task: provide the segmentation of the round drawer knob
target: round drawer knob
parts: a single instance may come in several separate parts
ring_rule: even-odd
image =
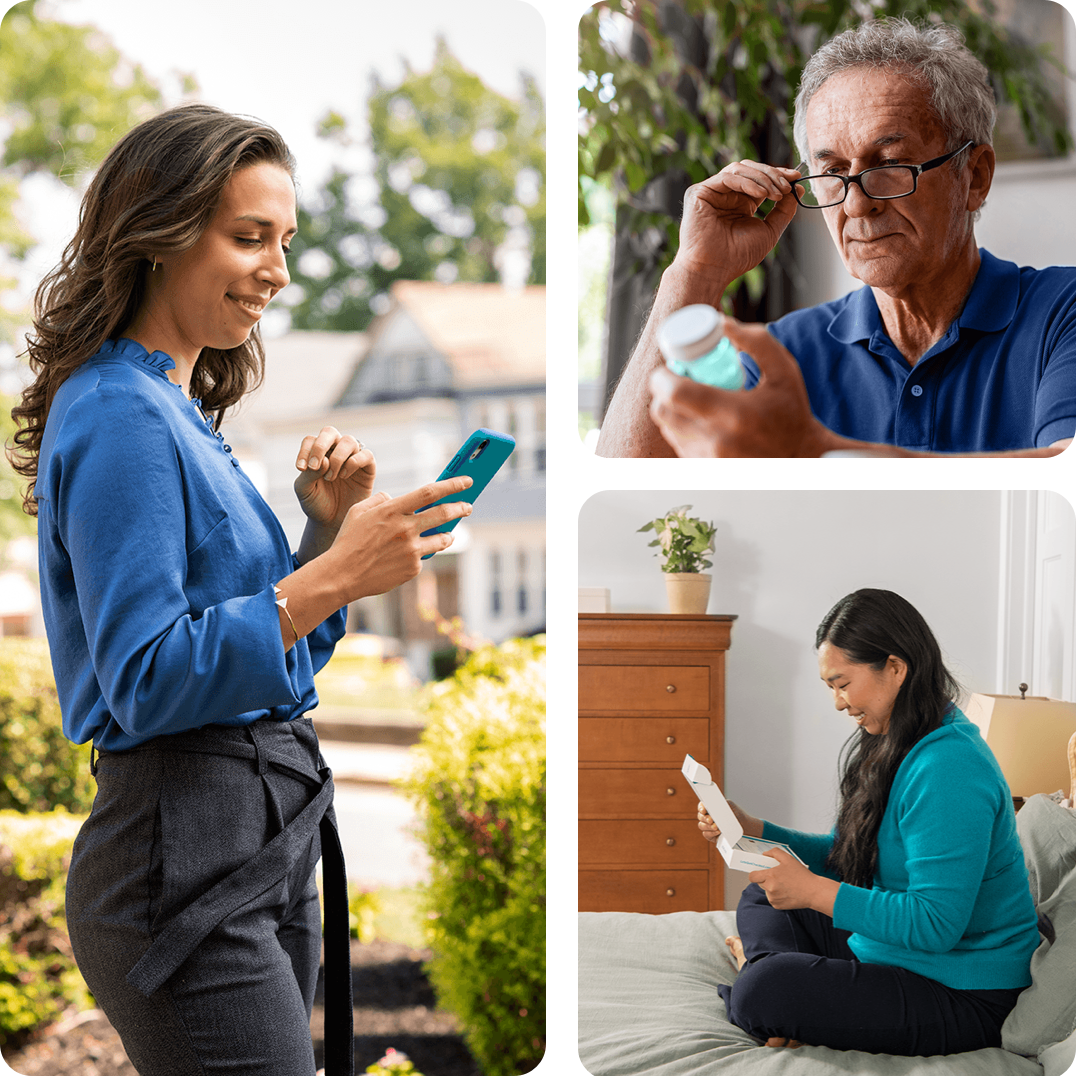
[[[675,796],[676,792],[675,788],[669,787],[666,791],[668,796]]]
[[[669,684],[671,685],[667,685],[666,690],[669,693],[675,693],[676,689],[675,685]]]
[[[676,736],[671,735],[666,737],[666,743],[671,745],[676,743]]]
[[[676,842],[675,838],[670,837],[666,839],[666,844],[669,848],[675,846]]]
[[[675,896],[676,892],[674,888],[669,888],[666,890],[666,894],[669,898]]]

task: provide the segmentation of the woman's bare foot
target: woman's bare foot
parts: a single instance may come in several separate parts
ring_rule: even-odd
[[[747,962],[741,938],[737,936],[729,936],[725,938],[725,943],[736,962],[739,971]],[[803,1044],[797,1040],[780,1037],[772,1037],[766,1041],[766,1047],[783,1047],[791,1049],[799,1048]]]
[[[745,955],[741,939],[737,936],[730,936],[725,939],[726,944],[736,962],[738,970],[742,970],[747,961]]]

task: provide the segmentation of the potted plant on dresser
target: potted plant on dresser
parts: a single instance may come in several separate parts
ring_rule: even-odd
[[[654,532],[656,536],[649,546],[659,548],[655,555],[664,559],[662,570],[665,576],[670,613],[693,614],[704,614],[708,606],[712,577],[705,569],[712,567],[712,561],[706,559],[706,555],[713,552],[716,529],[713,524],[688,515],[692,505],[684,505],[670,510],[663,516],[649,522],[639,528],[639,532]]]

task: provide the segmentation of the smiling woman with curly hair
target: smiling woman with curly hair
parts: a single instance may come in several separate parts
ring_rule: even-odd
[[[43,608],[67,737],[90,748],[98,795],[74,846],[66,896],[69,931],[79,966],[142,1076],[314,1076],[309,1024],[323,932],[314,865],[324,856],[327,952],[326,1059],[329,1076],[353,1072],[346,882],[332,807],[333,783],[307,712],[317,703],[313,680],[343,633],[347,604],[392,589],[417,574],[423,557],[450,545],[451,535],[421,533],[471,511],[461,502],[420,509],[471,484],[457,477],[394,499],[373,490],[376,468],[371,450],[331,426],[302,439],[294,489],[308,522],[297,553],[218,430],[223,413],[261,380],[264,364],[257,328],[264,308],[290,281],[285,257],[296,228],[294,161],[276,130],[203,104],[170,109],[125,134],[102,165],[85,194],[76,235],[39,292],[29,352],[34,378],[19,407],[14,463],[29,481],[25,507],[38,518]]]

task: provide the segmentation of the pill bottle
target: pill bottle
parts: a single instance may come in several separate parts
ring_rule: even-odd
[[[701,383],[728,390],[738,390],[743,388],[745,377],[738,350],[723,334],[724,315],[708,304],[694,304],[682,308],[665,318],[658,331],[658,345],[669,369],[678,375]]]

